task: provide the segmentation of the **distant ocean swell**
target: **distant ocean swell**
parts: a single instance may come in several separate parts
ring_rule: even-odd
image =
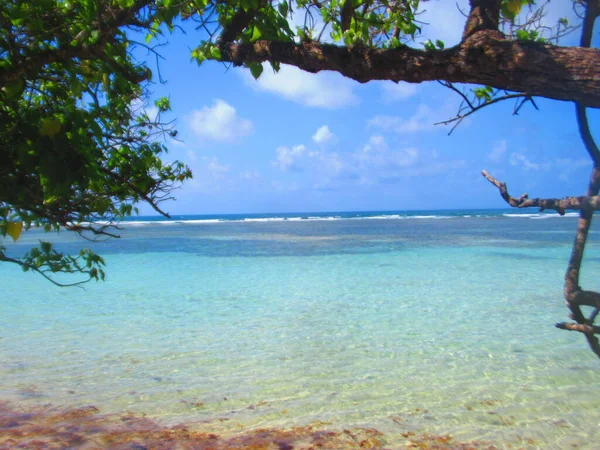
[[[511,213],[498,211],[482,212],[469,212],[464,213],[448,212],[447,214],[418,212],[412,213],[343,213],[337,214],[326,213],[315,215],[294,214],[270,215],[251,215],[247,216],[241,215],[199,216],[175,216],[167,221],[155,216],[142,216],[125,220],[119,225],[126,226],[165,225],[178,225],[187,224],[191,225],[239,222],[278,222],[321,221],[358,220],[421,220],[487,218],[499,218],[548,219],[571,217],[578,217],[578,212],[571,212],[561,215],[554,213]]]

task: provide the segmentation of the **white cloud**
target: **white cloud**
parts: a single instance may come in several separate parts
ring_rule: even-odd
[[[419,158],[419,152],[413,148],[407,148],[396,151],[390,151],[388,146],[384,138],[380,136],[372,136],[366,145],[354,155],[360,167],[363,168],[373,167],[383,169],[399,169],[409,167],[415,164]]]
[[[231,168],[229,165],[223,164],[215,157],[201,157],[202,163],[194,167],[193,166],[194,178],[189,183],[190,187],[199,192],[206,193],[212,193],[230,189],[234,187],[229,173]]]
[[[510,156],[509,161],[510,165],[515,166],[522,166],[524,169],[537,171],[543,168],[547,168],[547,164],[542,165],[542,164],[535,163],[531,161],[524,155],[519,153],[513,152]]]
[[[382,136],[374,135],[369,140],[362,148],[353,154],[356,167],[357,179],[360,184],[367,184],[380,183],[387,184],[396,183],[408,177],[437,175],[438,174],[449,174],[456,170],[465,168],[467,164],[462,160],[446,160],[440,159],[438,152],[434,150],[420,150],[414,147],[410,147],[393,150]]]
[[[186,154],[188,159],[191,163],[193,163],[197,161],[197,156],[195,152],[191,150],[187,150]]]
[[[273,165],[283,171],[300,171],[303,169],[299,163],[300,160],[306,152],[307,148],[303,145],[297,145],[290,148],[290,147],[281,146],[276,149],[277,158]]]
[[[292,66],[282,65],[279,72],[275,73],[268,64],[264,64],[264,70],[258,81],[254,79],[247,69],[243,71],[243,75],[249,85],[259,90],[270,92],[285,98],[307,106],[331,109],[349,105],[358,101],[352,90],[354,82],[336,73],[330,72],[322,72],[315,74],[309,73]]]
[[[336,176],[340,174],[344,171],[345,167],[345,163],[344,162],[338,153],[332,152],[334,153],[326,153],[318,154],[320,164],[319,165],[320,170],[332,176]]]
[[[571,175],[580,169],[585,168],[590,168],[592,164],[590,159],[577,159],[577,160],[570,158],[556,158],[555,163],[556,167],[561,170],[559,177],[560,180],[565,182],[570,180]]]
[[[206,166],[207,170],[212,174],[218,177],[225,173],[229,172],[231,166],[220,164],[215,156],[208,161],[208,162]]]
[[[256,170],[250,170],[239,173],[240,178],[244,180],[254,182],[258,181],[262,178],[261,177],[260,173]]]
[[[296,182],[285,184],[279,181],[275,180],[274,179],[271,183],[272,188],[275,192],[280,193],[293,192],[298,190],[298,186]]]
[[[330,141],[335,137],[333,133],[332,133],[327,125],[324,125],[319,128],[312,137],[313,141],[318,144],[324,144]]]
[[[502,140],[496,142],[492,150],[488,155],[488,159],[498,164],[504,157],[506,153],[508,148],[506,140]]]
[[[435,120],[433,116],[433,112],[426,104],[420,104],[413,116],[406,118],[395,116],[389,116],[379,115],[374,117],[368,121],[368,127],[372,127],[381,129],[385,131],[391,131],[402,134],[414,133],[424,131],[432,131],[434,128],[434,124]]]
[[[199,110],[193,110],[188,119],[188,124],[192,131],[199,137],[203,139],[229,143],[238,141],[240,138],[248,136],[253,133],[253,124],[250,120],[239,117],[235,108],[230,105],[223,100],[217,99],[212,106],[206,106]]]
[[[382,92],[384,101],[391,101],[404,100],[413,96],[417,93],[417,85],[412,83],[403,82],[395,83],[390,81],[386,81],[381,84]]]

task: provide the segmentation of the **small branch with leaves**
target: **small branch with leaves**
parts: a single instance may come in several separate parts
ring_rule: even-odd
[[[487,86],[473,89],[471,96],[466,92],[457,88],[453,83],[446,81],[438,81],[441,85],[452,90],[460,96],[462,100],[457,113],[455,117],[447,120],[435,123],[435,125],[445,125],[454,124],[448,134],[451,135],[461,122],[469,116],[488,106],[490,106],[506,100],[516,100],[513,115],[518,115],[521,108],[526,102],[530,102],[538,110],[537,106],[532,96],[526,93],[512,93]]]

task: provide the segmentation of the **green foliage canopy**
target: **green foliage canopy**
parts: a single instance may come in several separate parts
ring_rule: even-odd
[[[151,75],[147,67],[132,56],[133,43],[126,32],[156,20],[158,11],[128,0],[112,1],[87,1],[38,0],[1,2],[0,10],[0,234],[17,240],[22,228],[41,227],[46,231],[71,230],[90,238],[116,235],[111,225],[133,213],[137,202],[146,202],[162,213],[158,203],[170,197],[171,191],[192,174],[181,162],[164,163],[161,158],[167,150],[164,137],[176,132],[160,121],[160,113],[170,109],[168,99],[156,100],[159,117],[150,119],[141,106],[148,95],[147,88]],[[43,242],[20,257],[8,257],[5,246],[0,246],[0,260],[19,264],[25,270],[34,270],[49,278],[58,272],[83,274],[82,281],[104,279],[103,259],[86,248],[77,255],[68,255],[56,251],[49,242]]]

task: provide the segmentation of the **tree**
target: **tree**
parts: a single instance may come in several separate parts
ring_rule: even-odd
[[[580,210],[578,230],[565,281],[565,296],[574,323],[557,324],[559,328],[583,332],[595,353],[600,357],[600,346],[596,337],[600,330],[593,322],[600,309],[600,294],[579,288],[579,276],[583,252],[594,210],[600,209],[600,152],[593,139],[586,116],[586,108],[600,108],[600,51],[591,47],[594,22],[600,13],[599,0],[573,0],[573,6],[582,16],[580,47],[558,46],[558,38],[576,28],[563,19],[550,28],[542,21],[547,2],[537,7],[532,0],[471,0],[461,41],[458,45],[447,49],[442,41],[426,41],[421,49],[410,45],[420,33],[419,11],[423,4],[434,9],[434,2],[414,0],[247,0],[234,1],[212,0],[102,0],[96,2],[81,0],[73,7],[68,1],[46,0],[43,6],[35,6],[38,15],[21,12],[17,20],[31,21],[36,26],[14,22],[15,13],[24,8],[22,3],[3,7],[3,55],[8,55],[0,67],[0,85],[10,99],[19,79],[26,79],[30,91],[49,67],[58,67],[86,83],[84,61],[111,73],[108,88],[97,80],[95,87],[114,93],[103,105],[116,101],[123,109],[134,96],[118,86],[139,87],[143,65],[136,65],[127,49],[132,42],[123,30],[147,30],[149,39],[188,21],[193,21],[203,40],[191,53],[198,64],[209,59],[248,67],[255,77],[260,76],[266,61],[277,71],[280,64],[289,64],[309,72],[331,70],[363,83],[373,80],[420,82],[436,80],[456,92],[462,103],[455,118],[447,122],[457,124],[468,115],[506,99],[518,99],[516,111],[526,102],[534,103],[535,96],[575,103],[580,132],[594,166],[586,196],[561,199],[529,199],[526,195],[516,198],[509,195],[505,185],[484,172],[511,206],[553,209],[563,214],[566,209]],[[130,204],[135,201],[153,199],[151,193],[164,192],[164,184],[152,192],[134,184],[146,197],[129,188],[109,198]],[[150,182],[183,180],[188,174],[182,166]],[[111,129],[110,139],[121,139],[133,116],[126,113],[117,129]],[[40,22],[43,30],[63,30],[56,37],[49,31],[43,47],[35,44]],[[38,123],[37,132],[53,133],[55,122]],[[102,141],[104,155],[114,154],[113,141]],[[14,200],[6,201],[4,192],[0,198],[11,211],[20,210]],[[10,147],[19,136],[11,135],[0,142]],[[303,24],[292,29],[292,20],[303,15]],[[92,207],[82,218],[93,218],[99,207]],[[69,225],[48,213],[52,224]],[[27,102],[29,97],[19,93],[15,101]],[[42,166],[35,166],[27,174],[37,174]],[[65,87],[62,96],[78,93]],[[31,127],[32,121],[25,117],[23,128]],[[583,306],[593,309],[587,318],[583,312]],[[114,96],[122,96],[129,100],[120,103]],[[19,45],[17,52],[11,50],[13,42]],[[79,211],[79,204],[74,204],[70,211]],[[18,110],[13,104],[6,114]],[[462,85],[475,85],[470,92]],[[121,216],[111,209],[114,219]],[[12,231],[3,225],[4,234]],[[30,200],[40,208],[40,201]],[[39,182],[38,191],[45,192]]]
[[[167,151],[162,138],[176,133],[169,125],[160,122],[160,113],[169,110],[168,98],[156,100],[159,117],[150,119],[142,107],[151,74],[145,65],[137,62],[131,54],[137,44],[128,37],[127,30],[148,28],[164,12],[138,1],[68,1],[42,0],[33,2],[16,0],[0,3],[0,207],[0,235],[18,239],[22,229],[36,226],[48,231],[64,229],[76,232],[88,239],[116,237],[115,223],[133,213],[136,202],[147,202],[158,212],[166,215],[159,206],[180,183],[191,176],[189,169],[180,162],[164,163],[160,157]],[[61,286],[52,276],[57,273],[72,273],[84,275],[76,284],[104,278],[103,259],[88,249],[82,249],[78,255],[68,255],[55,250],[50,242],[42,242],[20,257],[9,257],[4,246],[0,246],[0,261],[16,263],[24,269],[37,272]]]

